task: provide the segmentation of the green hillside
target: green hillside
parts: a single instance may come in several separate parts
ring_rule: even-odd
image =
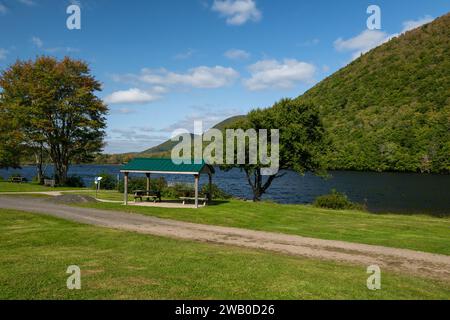
[[[148,157],[170,157],[171,149],[176,146],[180,142],[176,141],[171,141],[170,139],[157,146],[151,148],[140,153],[139,156]],[[215,125],[213,128],[216,129],[222,130],[236,122],[246,117],[244,116],[233,116]],[[191,138],[193,139],[195,135],[191,134]]]
[[[431,23],[402,35],[360,57],[347,66],[321,82],[303,95],[297,98],[302,102],[311,103],[319,107],[325,124],[334,142],[334,149],[328,158],[330,168],[362,170],[383,170],[433,172],[450,172],[450,13]]]
[[[175,146],[180,142],[174,141],[173,141],[169,139],[161,144],[151,148],[142,152],[139,156],[145,155],[146,156],[158,156],[166,153],[170,153],[170,152],[174,146]],[[194,135],[192,133],[191,136],[193,140]]]
[[[235,123],[243,119],[245,119],[245,116],[241,115],[239,116],[234,116],[227,119],[217,124],[212,128],[216,129],[223,130],[226,128],[231,126]]]

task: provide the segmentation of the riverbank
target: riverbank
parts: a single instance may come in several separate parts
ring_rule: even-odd
[[[450,214],[450,207],[448,201],[450,197],[450,175],[417,174],[401,173],[378,173],[341,171],[329,172],[330,179],[322,179],[311,174],[301,176],[291,171],[286,171],[283,177],[275,180],[263,199],[285,204],[305,204],[312,203],[316,197],[329,193],[333,189],[346,194],[354,202],[365,204],[371,212],[415,213],[419,214],[424,213],[439,215]],[[212,181],[223,190],[236,197],[250,199],[252,195],[251,189],[243,172],[237,169],[225,172],[217,169]],[[92,185],[96,176],[103,173],[109,174],[121,180],[120,166],[108,165],[75,165],[70,168],[69,174],[80,176],[88,187]],[[24,167],[20,170],[0,170],[0,175],[7,179],[12,173],[18,173],[30,180],[36,175],[34,167]],[[193,177],[175,176],[162,176],[170,183],[192,183]],[[207,177],[201,177],[200,185],[207,183]],[[51,175],[51,166],[47,171],[47,175]],[[162,175],[155,175],[151,177],[158,178]]]

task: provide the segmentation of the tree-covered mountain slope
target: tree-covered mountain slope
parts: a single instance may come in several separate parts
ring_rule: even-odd
[[[172,141],[170,139],[157,146],[151,148],[140,153],[139,156],[144,157],[159,157],[166,158],[171,156],[171,150],[180,142],[176,141]],[[215,129],[224,130],[225,128],[242,119],[246,117],[242,115],[238,115],[240,116],[235,116],[228,118],[221,122],[217,124],[213,127]],[[191,138],[193,139],[195,135],[191,134]]]
[[[333,150],[328,157],[329,167],[333,168],[357,170],[383,170],[433,172],[450,172],[450,13],[426,25],[401,35],[365,54],[311,89],[296,99],[318,106],[325,125],[333,141]]]

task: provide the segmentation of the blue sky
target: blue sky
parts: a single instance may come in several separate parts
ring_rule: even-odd
[[[450,0],[429,1],[423,0],[368,1],[356,0],[339,1],[263,0],[159,0],[143,1],[89,0],[73,1],[51,0],[0,0],[0,69],[4,69],[17,59],[30,59],[43,54],[59,57],[70,56],[88,61],[93,74],[103,83],[103,91],[99,94],[110,106],[106,152],[115,153],[144,150],[169,138],[174,129],[181,128],[192,130],[194,120],[203,120],[205,129],[229,116],[243,114],[255,107],[267,107],[283,97],[296,97],[319,81],[347,64],[360,54],[386,41],[404,31],[430,21],[450,11]],[[368,5],[378,5],[381,9],[382,30],[368,31],[366,22],[369,16],[366,12]],[[68,30],[66,8],[74,3],[81,7],[81,30]]]

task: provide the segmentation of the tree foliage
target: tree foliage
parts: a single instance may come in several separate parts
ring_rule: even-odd
[[[0,92],[0,168],[20,168],[20,156],[23,152],[21,143],[22,139],[22,135],[20,131],[16,129],[17,125],[14,118],[11,117],[7,109],[3,107],[3,103],[1,99],[2,95]]]
[[[379,171],[450,172],[450,13],[431,23],[415,30],[408,32],[369,52],[323,81],[297,99],[299,102],[318,106],[323,122],[333,141],[333,148],[327,157],[330,169],[370,170]]]
[[[257,109],[250,112],[246,118],[233,124],[233,128],[246,130],[249,129],[266,129],[270,132],[271,129],[279,129],[279,170],[293,170],[303,175],[307,171],[319,174],[324,174],[325,170],[324,156],[329,145],[322,123],[315,107],[311,105],[305,105],[289,99],[284,99],[276,103],[272,108],[264,109]],[[246,164],[244,165],[226,165],[222,167],[226,170],[237,166],[246,173],[248,182],[252,189],[254,201],[259,201],[264,193],[269,189],[273,181],[284,174],[280,171],[276,174],[264,177],[261,171],[265,166],[259,163],[255,165]],[[267,141],[271,141],[270,133]]]
[[[15,131],[20,132],[21,144],[29,150],[33,150],[36,154],[45,151],[51,159],[55,167],[55,177],[58,183],[63,185],[66,181],[68,168],[71,163],[92,160],[94,154],[102,149],[107,108],[99,98],[95,96],[95,92],[101,90],[101,85],[90,73],[89,67],[85,62],[71,59],[67,57],[60,61],[54,58],[42,56],[33,61],[18,61],[7,69],[3,71],[0,77],[0,85],[2,89],[1,104],[1,112],[8,115],[8,119],[14,126]]]

